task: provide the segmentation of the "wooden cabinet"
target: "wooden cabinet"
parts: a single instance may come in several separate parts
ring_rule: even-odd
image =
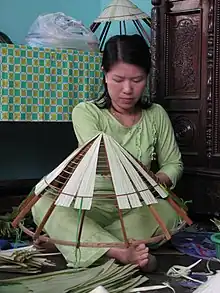
[[[172,121],[175,132],[183,157],[185,168],[185,173],[177,189],[179,195],[194,201],[192,207],[194,212],[204,214],[220,214],[220,89],[220,0],[179,0],[155,1],[151,2],[153,6],[152,13],[152,78],[151,83],[152,99],[163,105],[168,112]]]

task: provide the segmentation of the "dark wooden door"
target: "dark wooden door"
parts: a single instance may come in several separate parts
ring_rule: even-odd
[[[160,89],[157,97],[157,101],[164,105],[169,114],[173,124],[178,142],[181,148],[185,165],[188,167],[206,167],[207,161],[205,139],[206,135],[205,102],[207,93],[206,89],[207,77],[206,71],[207,63],[207,37],[208,15],[208,5],[198,0],[188,0],[184,1],[169,1],[165,3],[165,11],[161,25],[163,37],[163,51],[161,53],[162,58],[161,61],[163,68],[160,81]]]
[[[220,128],[219,124],[220,120],[220,0],[170,0],[164,1],[154,0],[152,14],[152,84],[152,98],[164,106],[170,116],[183,157],[185,171],[183,183],[185,195],[189,195],[194,201],[197,209],[203,212],[208,208],[210,212],[220,211]]]

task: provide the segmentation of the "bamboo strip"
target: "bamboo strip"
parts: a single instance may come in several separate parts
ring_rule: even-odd
[[[175,203],[175,201],[170,197],[168,197],[167,200],[177,213],[178,214],[181,216],[188,225],[192,225],[193,222],[192,221],[187,215],[185,211]]]
[[[34,239],[38,239],[46,223],[54,210],[56,206],[55,203],[56,199],[56,197],[46,213],[41,222],[37,228],[34,235]]]
[[[17,216],[13,221],[12,224],[13,228],[16,228],[20,222],[20,221],[24,219],[24,218],[34,205],[40,198],[39,196],[35,195],[28,203],[20,212]]]
[[[116,207],[118,210],[119,218],[121,225],[121,227],[124,239],[125,244],[128,249],[129,246],[129,242],[126,231],[125,226],[125,224],[123,218],[122,212],[117,204],[116,203]]]
[[[127,248],[127,247],[124,242],[100,242],[96,243],[92,242],[81,242],[79,247],[92,247],[90,248],[101,247],[107,248],[116,247]],[[77,243],[77,242],[61,240],[59,239],[50,238],[42,235],[40,235],[38,239],[43,241],[46,242],[61,245],[71,246],[76,247]],[[135,240],[129,241],[129,245],[134,245],[145,244],[158,243],[165,239],[165,238],[164,234],[150,238],[146,240]],[[33,238],[35,233],[25,227],[20,222],[19,226],[23,232]]]
[[[83,210],[82,209],[82,213],[80,221],[79,229],[77,237],[77,241],[76,248],[79,248],[80,246],[80,242],[82,233],[83,225],[85,217],[85,212],[87,211]]]
[[[129,176],[130,181],[133,182],[134,185],[136,190],[138,190],[142,198],[147,205],[158,203],[158,202],[154,196],[149,189],[146,183],[144,182],[139,174],[132,164],[121,151],[122,150],[119,150],[117,145],[113,142],[112,141],[112,146],[115,152],[119,151],[118,152],[118,155],[120,160],[124,167],[126,171]],[[141,192],[139,191],[143,190],[145,191]]]
[[[107,155],[111,173],[113,183],[119,208],[122,209],[128,209],[132,207],[138,207],[142,206],[142,205],[137,195],[133,200],[134,201],[134,206],[131,206],[131,201],[129,202],[127,194],[136,194],[136,191],[131,182],[126,171],[119,158],[117,151],[113,150],[111,143],[111,141],[109,137],[104,135],[104,139],[106,150]],[[122,197],[121,194],[126,194]]]
[[[149,208],[154,217],[162,229],[162,230],[164,233],[167,240],[170,240],[171,238],[171,236],[163,221],[160,217],[155,208],[151,205],[150,204]]]
[[[80,147],[79,147],[75,150],[60,164],[50,173],[43,178],[35,187],[35,194],[38,195],[58,176],[68,164],[71,160],[85,148],[91,142],[96,138],[99,134],[98,135],[87,142]]]
[[[90,148],[85,154],[73,173],[70,177],[67,183],[64,187],[57,200],[55,204],[60,206],[69,207],[74,199],[78,191],[83,180],[84,174],[85,176],[85,171],[88,167],[91,159],[101,138],[101,135],[99,139],[100,140],[96,139],[93,143]]]
[[[114,140],[115,145],[116,143],[117,145],[125,156],[130,160],[133,165],[146,179],[153,188],[154,186],[154,188],[162,198],[166,198],[168,196],[167,194],[157,183],[148,173],[130,154],[122,147],[115,141]]]
[[[102,138],[103,137],[99,136],[94,143],[94,149],[92,154],[91,152],[89,163],[87,167],[84,172],[83,178],[79,187],[79,189],[76,196],[76,199],[74,207],[76,209],[80,209],[80,208],[88,210],[92,209],[91,208],[93,197],[95,185],[98,156],[99,152],[100,144]],[[83,200],[82,203],[82,208],[81,205],[81,200]]]
[[[32,193],[23,201],[19,207],[19,211],[20,213],[23,209],[35,196],[34,192],[32,190]]]

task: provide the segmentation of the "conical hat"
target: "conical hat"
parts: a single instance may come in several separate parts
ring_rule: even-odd
[[[134,4],[129,0],[113,0],[104,10],[100,15],[94,22],[104,22],[116,20],[120,21],[127,20],[135,20],[139,19],[148,18],[148,15],[141,10]]]
[[[171,237],[170,232],[154,207],[158,202],[158,198],[166,199],[173,208],[188,224],[193,224],[187,215],[170,196],[170,193],[157,183],[155,175],[148,170],[139,162],[117,142],[110,136],[101,132],[69,155],[63,162],[37,184],[20,208],[20,212],[13,221],[12,226],[15,227],[20,226],[23,231],[35,239],[39,239],[49,241],[56,244],[76,246],[78,249],[80,246],[89,247],[106,247],[123,246],[128,247],[129,245],[140,244],[140,240],[129,240],[127,234],[121,210],[126,209],[139,208],[144,205],[148,206],[150,211],[160,226],[163,232],[161,236],[151,237],[151,241],[156,242],[161,241],[165,236],[168,241]],[[118,214],[124,239],[124,245],[121,241],[112,243],[110,242],[95,242],[81,241],[82,230],[86,211],[91,210],[93,201],[106,200],[111,200],[114,207],[118,209]],[[78,210],[78,217],[76,241],[48,238],[40,235],[46,223],[57,206],[60,207],[71,207]],[[53,199],[52,203],[35,232],[24,227],[21,222],[26,215],[31,209],[43,196],[47,196],[48,192]],[[105,192],[96,192],[95,185],[96,178],[100,177],[108,181],[111,180],[113,189],[106,194]],[[150,240],[142,239],[141,242],[146,243]]]
[[[35,188],[35,195],[42,195],[49,185],[53,186],[53,182],[57,183],[61,186],[57,189],[55,183],[54,187],[55,192],[59,195],[56,201],[56,205],[69,207],[74,200],[74,208],[88,210],[91,208],[94,197],[95,179],[97,174],[103,174],[107,171],[105,166],[109,166],[109,170],[105,177],[110,176],[113,186],[118,205],[120,209],[128,209],[142,206],[142,201],[147,205],[156,204],[157,200],[152,189],[160,196],[165,199],[168,195],[128,152],[124,149],[111,137],[101,132],[97,137],[95,137],[84,145],[76,150],[55,169],[38,183]]]

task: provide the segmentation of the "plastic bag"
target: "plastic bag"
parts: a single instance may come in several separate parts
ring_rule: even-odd
[[[82,22],[72,18],[73,17],[67,16],[61,12],[54,13],[41,15],[40,14],[30,28],[30,29],[26,38],[27,44],[32,47],[39,47],[62,48],[67,48],[79,50],[91,51],[95,51],[99,50],[99,44],[98,40],[91,30],[87,29],[82,23]]]

